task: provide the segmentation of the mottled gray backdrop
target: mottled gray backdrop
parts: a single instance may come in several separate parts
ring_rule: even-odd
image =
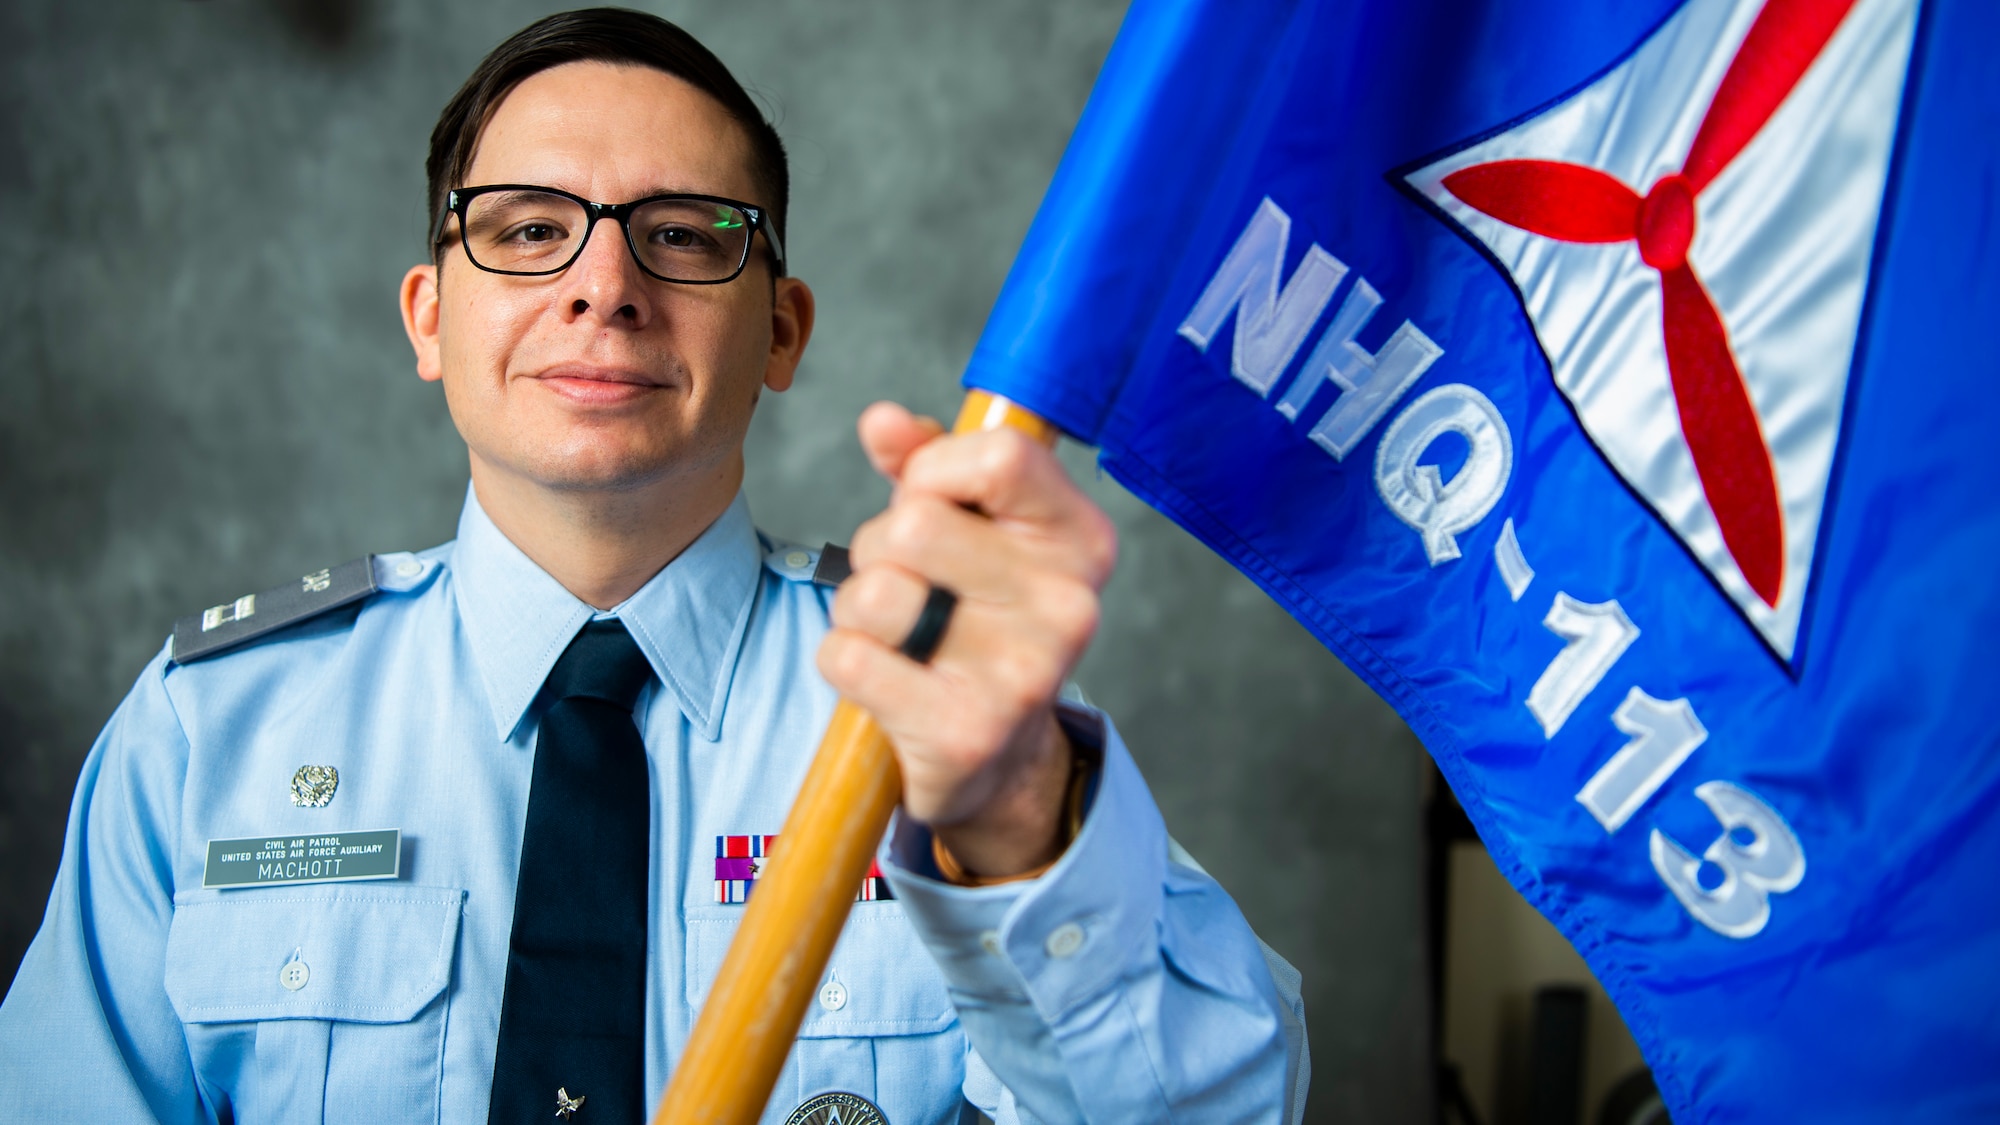
[[[464,455],[436,387],[416,380],[394,306],[400,273],[422,255],[422,154],[436,111],[485,50],[547,8],[527,2],[329,3],[322,0],[13,0],[0,20],[0,589],[0,981],[8,981],[42,914],[81,757],[175,616],[368,551],[421,548],[450,537],[465,484]],[[941,415],[955,408],[957,378],[1120,20],[1120,0],[1049,0],[999,4],[751,2],[652,4],[708,42],[774,112],[794,157],[793,265],[821,297],[819,329],[794,391],[766,401],[751,437],[749,489],[760,525],[787,538],[842,540],[886,498],[854,444],[851,421],[865,403],[887,395]],[[1085,450],[1067,456],[1121,526],[1124,558],[1081,683],[1120,720],[1176,834],[1234,892],[1260,933],[1304,971],[1314,1062],[1313,1121],[1418,1122],[1428,1111],[1418,834],[1419,749],[1388,709],[1248,583],[1170,524],[1092,472]]]

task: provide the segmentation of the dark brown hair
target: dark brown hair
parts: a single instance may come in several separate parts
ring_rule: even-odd
[[[701,43],[677,25],[649,14],[618,8],[594,8],[557,14],[538,20],[507,39],[486,56],[444,108],[431,135],[427,161],[428,231],[435,231],[449,191],[463,185],[481,131],[499,104],[520,82],[540,72],[569,62],[590,61],[650,67],[681,79],[715,99],[744,130],[750,142],[753,178],[763,198],[748,201],[767,208],[780,241],[784,238],[789,186],[788,160],[779,135],[725,65]]]

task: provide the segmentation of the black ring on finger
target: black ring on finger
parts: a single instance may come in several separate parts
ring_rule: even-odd
[[[958,600],[954,592],[942,586],[932,585],[917,620],[899,647],[899,651],[908,658],[919,663],[927,663],[939,648]]]

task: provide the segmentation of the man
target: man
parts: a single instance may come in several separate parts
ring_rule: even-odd
[[[429,156],[434,260],[405,276],[400,299],[420,378],[439,382],[470,455],[471,485],[455,543],[332,568],[184,621],[108,725],[84,767],[46,920],[0,1013],[0,1094],[42,1119],[200,1121],[637,1121],[665,1085],[838,691],[871,709],[894,738],[904,778],[903,809],[834,955],[765,1120],[1010,1121],[1290,1120],[1302,1102],[1305,1064],[1295,973],[1264,953],[1226,894],[1175,849],[1111,724],[1055,696],[1089,640],[1115,548],[1110,526],[1045,452],[1015,433],[955,436],[888,404],[861,418],[862,444],[897,487],[888,511],[859,530],[838,597],[811,582],[819,559],[756,533],[740,494],[743,438],[760,393],[786,390],[813,329],[812,292],[784,271],[785,162],[779,139],[721,63],[672,24],[626,11],[551,16],[497,47],[444,111]],[[945,628],[928,664],[906,654],[918,621]],[[958,595],[948,622],[932,588]]]

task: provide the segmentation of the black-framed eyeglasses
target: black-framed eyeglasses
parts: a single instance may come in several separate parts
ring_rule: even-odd
[[[541,276],[562,272],[578,259],[600,219],[616,219],[637,262],[648,275],[664,281],[687,284],[719,284],[733,280],[745,269],[756,232],[764,232],[777,274],[784,273],[784,251],[764,209],[726,198],[694,194],[663,194],[621,204],[596,203],[559,189],[537,185],[498,184],[452,190],[431,234],[433,247],[443,243],[450,218],[457,216],[461,244],[473,265],[488,272],[519,276]]]

